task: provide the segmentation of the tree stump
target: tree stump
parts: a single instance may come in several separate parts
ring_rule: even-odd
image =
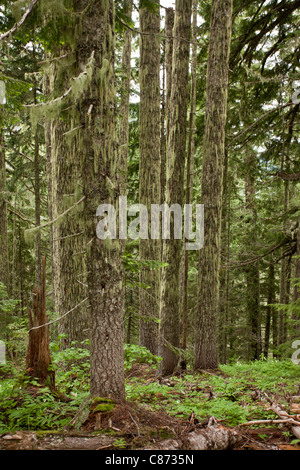
[[[32,309],[28,307],[29,327],[29,339],[26,362],[27,371],[31,377],[37,378],[40,383],[44,385],[48,385],[51,389],[55,389],[55,384],[54,371],[50,369],[51,363],[51,359],[49,345],[49,331],[48,320],[46,312],[46,258],[44,257],[42,264],[42,278],[40,287],[35,286],[33,293],[33,300]]]

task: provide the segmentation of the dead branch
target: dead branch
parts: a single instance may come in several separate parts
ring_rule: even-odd
[[[33,0],[30,5],[26,11],[23,15],[21,19],[8,31],[7,32],[0,35],[0,41],[1,41],[11,35],[12,35],[23,25],[26,20],[31,14],[35,5],[38,1],[39,0]]]

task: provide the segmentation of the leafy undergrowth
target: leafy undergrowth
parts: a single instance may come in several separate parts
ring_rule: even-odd
[[[270,408],[270,402],[275,401],[289,413],[292,401],[300,404],[300,370],[298,366],[288,361],[258,361],[248,364],[239,363],[221,366],[217,371],[207,371],[195,372],[188,370],[168,378],[160,378],[157,373],[159,358],[152,355],[146,350],[137,346],[126,346],[125,353],[126,391],[129,408],[125,410],[118,405],[113,412],[114,426],[111,417],[105,423],[105,428],[115,428],[114,432],[120,431],[118,427],[122,421],[122,414],[126,415],[132,426],[131,435],[135,427],[140,433],[139,422],[147,423],[150,434],[157,428],[157,433],[160,439],[166,434],[164,430],[201,423],[212,416],[224,426],[237,427],[245,435],[245,439],[258,441],[262,443],[291,444],[298,445],[288,427],[279,428],[272,423],[263,425],[241,426],[250,421],[257,420],[273,420],[278,418]],[[53,366],[56,376],[56,392],[52,392],[46,387],[42,387],[35,381],[30,379],[11,364],[0,366],[0,434],[22,430],[29,431],[60,431],[68,426],[76,414],[80,405],[89,395],[89,374],[88,351],[83,344],[81,349],[75,346],[61,352],[58,344],[52,343]],[[122,432],[119,436],[125,447],[128,444]],[[139,419],[134,416],[135,408],[139,414]]]

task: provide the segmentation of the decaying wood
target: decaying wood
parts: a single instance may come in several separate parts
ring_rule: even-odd
[[[154,447],[150,447],[147,449],[156,450],[228,450],[236,448],[242,442],[242,436],[234,430],[223,427],[222,426],[213,424],[204,429],[197,428],[179,439],[170,439],[163,441]]]
[[[106,435],[97,436],[82,432],[70,432],[54,433],[48,432],[41,435],[33,432],[18,432],[14,434],[6,434],[0,438],[0,450],[107,450],[115,447],[114,443],[120,438]],[[214,425],[209,426],[205,429],[196,429],[188,434],[176,439],[165,440],[156,445],[136,450],[226,450],[233,449],[241,443],[242,437],[235,431]]]
[[[49,328],[47,324],[46,303],[46,258],[44,258],[42,264],[42,278],[41,287],[34,287],[32,309],[28,308],[29,326],[29,339],[26,360],[26,365],[27,371],[31,377],[36,377],[42,384],[46,383],[52,388],[54,388],[54,372],[50,370],[51,360],[49,346]],[[46,324],[43,328],[37,328],[38,326]]]
[[[274,412],[276,414],[282,419],[286,421],[286,424],[290,424],[291,426],[291,430],[296,438],[300,440],[300,421],[297,421],[294,416],[289,415],[288,413],[280,408],[278,404],[274,403],[275,404],[272,404],[271,408]]]
[[[55,433],[51,434],[50,432],[40,435],[35,433],[22,431],[14,434],[7,434],[0,438],[0,450],[98,450],[112,447],[116,438],[109,436],[102,435],[96,437],[86,433],[69,433],[63,433],[59,434]]]

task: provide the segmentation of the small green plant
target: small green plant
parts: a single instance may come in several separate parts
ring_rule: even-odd
[[[124,349],[124,366],[126,371],[130,370],[134,364],[139,363],[146,363],[153,366],[154,364],[155,366],[160,362],[161,358],[158,356],[154,355],[148,350],[144,347],[137,345],[131,345],[125,344]]]
[[[114,443],[114,447],[118,449],[123,449],[127,447],[127,444],[124,438],[121,438],[117,440]]]

